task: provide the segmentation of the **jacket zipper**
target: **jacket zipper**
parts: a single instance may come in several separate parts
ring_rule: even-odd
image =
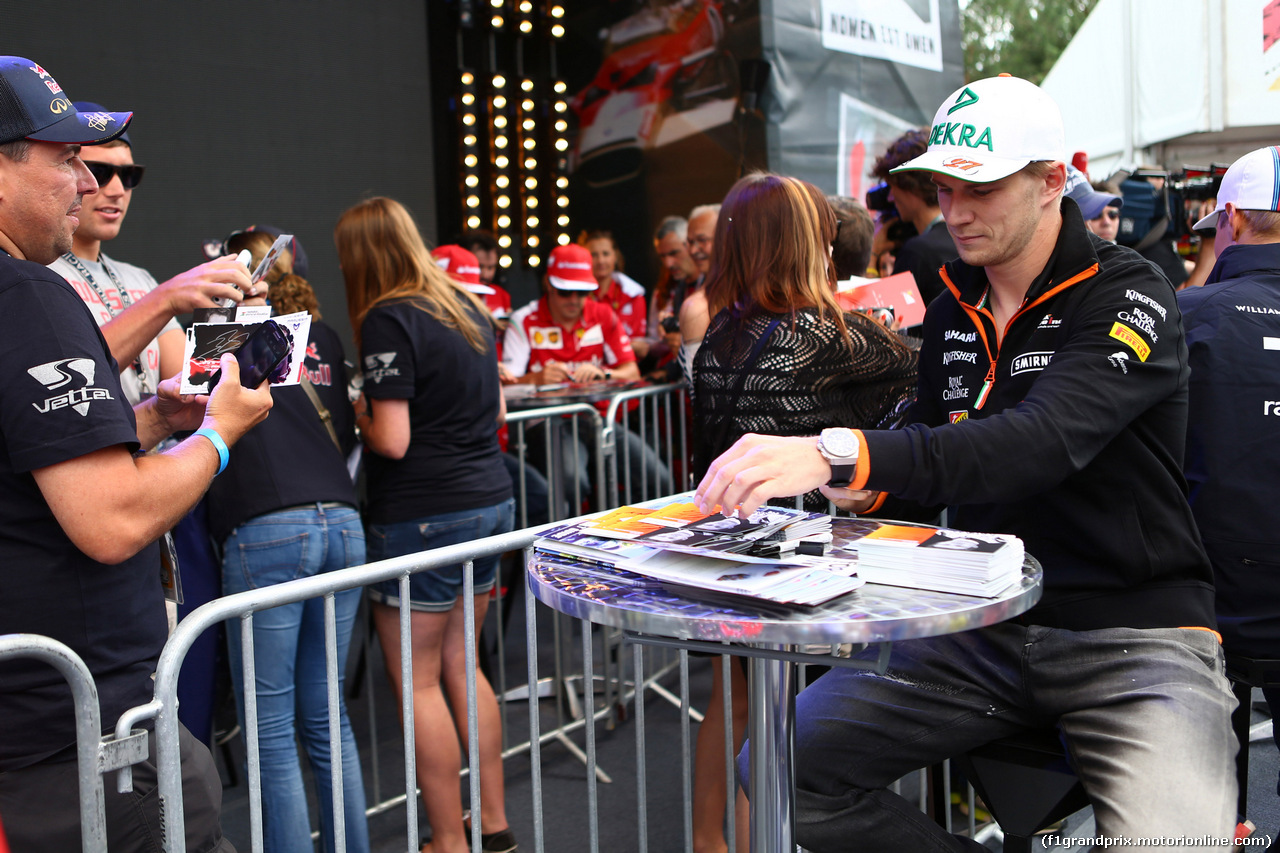
[[[962,301],[958,289],[951,280],[945,266],[939,270],[943,281],[973,322],[986,350],[990,365],[973,405],[975,411],[982,409],[989,396],[994,383],[1000,348],[999,344],[993,353],[985,329],[978,315],[984,315],[991,320],[994,329],[995,325],[994,315],[987,309],[973,307]],[[1007,322],[1001,340],[1002,344],[1015,321],[1023,314],[1069,287],[1098,273],[1099,265],[1095,263],[1083,271],[1052,288],[1030,303],[1024,303]]]

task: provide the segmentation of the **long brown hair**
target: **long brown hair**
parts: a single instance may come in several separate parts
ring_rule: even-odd
[[[488,349],[481,323],[488,313],[479,300],[451,279],[432,259],[410,214],[399,202],[385,197],[374,197],[352,207],[343,214],[335,227],[334,238],[345,283],[349,315],[357,346],[363,319],[374,306],[391,301],[406,301],[448,327],[460,332],[472,348],[483,354]]]
[[[756,311],[793,314],[800,308],[817,307],[820,316],[837,324],[847,341],[848,331],[835,297],[835,274],[827,248],[836,236],[836,218],[822,191],[806,181],[759,171],[739,179],[727,193],[718,217],[712,261],[705,287],[710,317],[729,307],[741,321]]]

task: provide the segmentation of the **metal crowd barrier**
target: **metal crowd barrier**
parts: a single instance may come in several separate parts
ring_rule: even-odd
[[[103,737],[98,692],[92,676],[82,659],[71,649],[61,642],[44,636],[28,634],[0,635],[0,659],[31,658],[45,662],[57,669],[67,681],[72,693],[75,717],[82,844],[82,853],[107,853],[107,843],[103,773],[130,767],[134,763],[145,760],[148,753],[147,732],[126,729],[114,739]]]

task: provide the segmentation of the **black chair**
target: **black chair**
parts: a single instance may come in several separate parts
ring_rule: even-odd
[[[1232,715],[1232,727],[1240,747],[1237,756],[1238,803],[1237,810],[1240,816],[1246,815],[1249,772],[1249,735],[1251,726],[1252,688],[1280,688],[1280,660],[1255,658],[1227,653],[1225,657],[1227,677],[1232,681],[1232,688],[1238,704]]]
[[[1068,762],[1056,728],[1030,731],[989,743],[955,759],[960,769],[969,780],[1004,833],[1004,852],[1009,853],[1029,853],[1036,848],[1033,841],[1037,832],[1089,805],[1084,789]]]

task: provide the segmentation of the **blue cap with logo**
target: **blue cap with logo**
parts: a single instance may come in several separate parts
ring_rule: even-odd
[[[21,139],[72,144],[89,145],[105,143],[122,135],[132,118],[133,112],[79,111],[50,74],[38,64],[19,56],[0,56],[0,145]]]

